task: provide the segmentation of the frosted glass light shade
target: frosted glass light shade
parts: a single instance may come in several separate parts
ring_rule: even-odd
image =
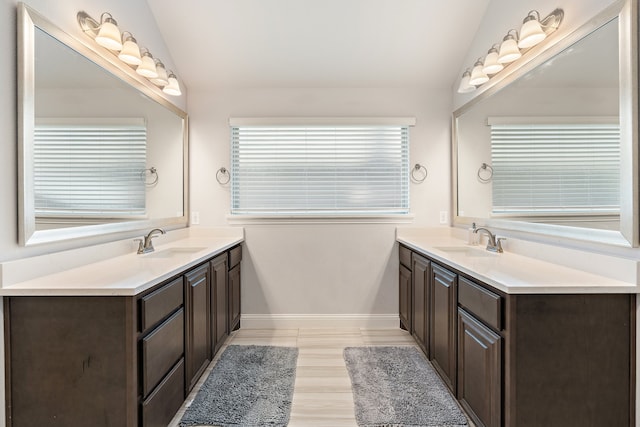
[[[481,85],[485,83],[489,80],[489,77],[484,73],[483,68],[483,64],[481,60],[478,60],[475,64],[472,70],[469,83],[475,86]]]
[[[167,85],[163,88],[163,92],[167,93],[169,95],[175,96],[179,96],[182,94],[176,77],[174,73],[170,73],[168,77],[168,85]]]
[[[133,37],[131,37],[126,39],[120,52],[118,58],[122,61],[130,65],[140,65],[142,61],[139,47]]]
[[[541,26],[540,22],[533,16],[530,16],[525,19],[520,31],[520,35],[518,43],[518,47],[522,49],[529,48],[534,46],[542,41],[547,37]]]
[[[97,43],[106,48],[111,50],[120,51],[122,48],[121,34],[117,26],[117,22],[112,18],[107,17],[101,25],[98,33],[95,39]]]
[[[470,84],[470,80],[471,74],[469,70],[466,70],[463,74],[458,90],[458,93],[468,93],[473,91],[477,88],[476,87]]]
[[[520,58],[522,55],[518,47],[516,40],[511,35],[507,35],[500,46],[498,57],[498,61],[503,64],[512,62]]]
[[[136,72],[141,75],[150,79],[154,79],[158,77],[156,69],[156,65],[150,53],[144,52],[141,58],[141,64],[137,67]]]
[[[155,78],[150,79],[152,83],[153,83],[158,86],[164,86],[168,85],[168,79],[167,72],[165,68],[163,63],[159,61],[156,61],[156,69],[157,77]]]
[[[486,55],[483,66],[483,72],[488,75],[492,75],[497,73],[504,69],[504,65],[498,61],[498,50],[493,47],[488,51],[487,57]]]

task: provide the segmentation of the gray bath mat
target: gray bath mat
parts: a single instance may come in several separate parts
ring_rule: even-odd
[[[449,427],[468,426],[467,420],[442,381],[419,350],[413,347],[349,347],[344,350],[345,361],[352,382],[356,419],[359,426],[375,427],[384,426],[401,426],[424,427],[428,426]]]
[[[226,349],[181,419],[179,426],[286,426],[289,420],[295,379],[298,348],[267,346],[238,346],[232,345]]]

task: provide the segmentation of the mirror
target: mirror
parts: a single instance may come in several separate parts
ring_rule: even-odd
[[[132,69],[127,70],[115,57],[102,56],[65,33],[29,7],[20,3],[19,8],[19,226],[19,240],[22,245],[27,245],[160,227],[174,228],[187,226],[187,115],[161,96],[158,89],[138,78]]]
[[[532,60],[487,88],[481,88],[481,93],[454,113],[454,224],[461,225],[476,223],[501,228],[627,246],[638,246],[637,179],[637,118],[637,98],[628,88],[635,87],[635,37],[628,3],[620,2],[583,27],[542,52]]]

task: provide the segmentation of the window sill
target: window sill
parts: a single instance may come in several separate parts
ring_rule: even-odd
[[[293,224],[409,224],[414,222],[415,214],[392,214],[386,215],[382,214],[374,215],[231,215],[227,215],[227,222],[231,225],[272,224],[282,225]]]

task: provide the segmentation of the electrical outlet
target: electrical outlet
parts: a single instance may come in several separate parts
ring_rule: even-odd
[[[200,223],[200,219],[199,212],[197,211],[193,211],[191,214],[191,224],[193,225],[197,225]]]
[[[447,211],[440,211],[440,224],[447,224],[448,222],[448,215]]]

